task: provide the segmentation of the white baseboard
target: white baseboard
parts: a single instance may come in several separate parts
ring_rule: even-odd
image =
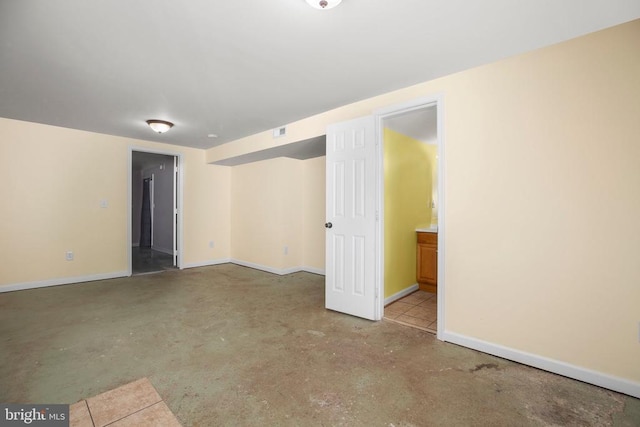
[[[225,258],[223,259],[211,260],[202,262],[185,264],[181,267],[182,269],[209,266],[227,263],[232,263],[238,265],[263,271],[279,275],[285,275],[303,271],[320,275],[325,275],[325,270],[307,266],[286,268],[287,269],[280,269],[268,266],[231,258]]]
[[[444,331],[442,338],[444,341],[456,344],[537,368],[622,393],[638,398],[640,398],[640,383],[617,377],[580,367],[556,360],[518,350],[491,343],[455,333]]]
[[[0,285],[0,293],[46,287],[93,281],[125,277],[129,276],[128,271],[121,271],[119,272],[106,273],[84,276],[69,277],[63,278],[51,279],[39,281],[27,282],[5,285],[4,286]]]
[[[304,267],[300,267],[300,271],[302,271],[314,274],[321,275],[325,276],[325,269],[315,268],[316,267],[302,266]]]
[[[230,262],[234,264],[255,269],[279,275],[283,275],[290,274],[294,272],[301,271],[297,268],[279,269],[263,265],[236,259],[231,259]]]
[[[232,261],[228,258],[224,258],[222,259],[211,260],[200,262],[182,264],[181,269],[195,268],[200,267],[210,266],[229,263]]]
[[[281,275],[285,275],[303,271],[315,274],[324,275],[324,270],[319,269],[312,267],[293,267],[282,269],[272,267],[254,263],[236,259],[231,259],[230,262],[234,264],[255,269],[268,272],[274,274]]]
[[[386,298],[385,297],[384,304],[385,306],[412,293],[419,289],[419,285],[416,283]]]

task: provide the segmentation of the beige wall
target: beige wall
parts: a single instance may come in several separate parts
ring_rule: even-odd
[[[299,265],[302,257],[302,251],[300,245],[300,236],[290,231],[301,229],[301,218],[296,214],[302,197],[301,191],[302,171],[298,161],[286,158],[279,158],[232,167],[231,216],[231,234],[232,238],[231,253],[233,259],[277,269],[284,269]],[[288,254],[284,254],[285,245],[288,249]]]
[[[127,184],[129,145],[182,153],[184,160],[184,264],[201,263],[229,256],[229,172],[227,168],[206,165],[204,151],[0,118],[0,152],[3,207],[0,211],[0,260],[0,286],[126,272],[128,266],[127,251],[128,191]],[[74,250],[75,261],[65,261],[66,250]],[[102,199],[109,201],[107,209],[99,208]],[[217,246],[213,250],[208,247],[209,240],[215,240]]]
[[[324,225],[326,221],[326,211],[325,207],[326,201],[326,157],[322,157],[307,160],[302,162],[304,170],[304,179],[302,211],[303,226],[302,233],[303,259],[302,264],[304,267],[316,272],[324,272],[325,266],[325,230]]]
[[[639,20],[604,31],[347,106],[288,125],[288,136],[274,141],[268,131],[207,151],[208,162],[264,148],[322,134],[328,124],[371,114],[375,109],[441,93],[444,101],[444,147],[445,225],[446,331],[640,383],[638,324],[640,320],[640,196],[640,143],[640,89]]]
[[[234,260],[268,268],[278,272],[301,268],[324,269],[324,157],[303,161],[287,158],[278,158],[232,167],[231,204],[231,234],[232,238],[231,255]]]

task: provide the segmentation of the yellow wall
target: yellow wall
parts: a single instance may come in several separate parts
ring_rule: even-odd
[[[637,164],[640,157],[640,89],[639,20],[580,38],[342,107],[289,125],[287,137],[274,140],[268,131],[208,150],[207,162],[277,145],[322,134],[328,124],[371,114],[375,109],[435,94],[443,95],[444,163],[445,208],[444,212],[445,234],[445,331],[640,383],[638,328],[640,308],[640,196],[640,169]]]
[[[128,189],[127,184],[129,145],[182,153],[184,157],[184,264],[201,263],[229,256],[229,171],[225,168],[206,165],[204,151],[7,119],[0,119],[0,152],[3,207],[0,211],[0,260],[0,285],[17,284],[124,272],[128,269],[127,248]],[[66,250],[74,250],[74,261],[65,261]],[[99,208],[102,199],[108,200],[108,209]],[[216,241],[216,249],[208,248],[209,239]]]
[[[431,227],[431,218],[432,174],[435,146],[431,146],[389,129],[385,129],[383,146],[384,154],[384,216],[385,220],[384,241],[385,246],[384,253],[385,274],[384,283],[384,294],[386,298],[406,289],[416,283],[416,227]]]
[[[304,161],[287,158],[278,158],[232,167],[231,202],[231,234],[232,238],[231,255],[234,260],[268,268],[276,272],[284,272],[291,269],[310,268],[314,270],[324,270],[324,157]],[[287,255],[283,250],[287,246]]]

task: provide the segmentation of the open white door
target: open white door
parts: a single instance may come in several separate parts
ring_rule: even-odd
[[[178,217],[178,199],[177,195],[178,183],[178,157],[173,155],[173,218],[172,222],[173,226],[173,239],[172,243],[173,259],[173,266],[176,267],[178,266],[178,247],[177,243]]]
[[[330,125],[327,130],[326,151],[326,288],[325,307],[329,309],[376,321],[376,309],[377,299],[375,278],[376,189],[375,121],[373,115],[351,121]]]

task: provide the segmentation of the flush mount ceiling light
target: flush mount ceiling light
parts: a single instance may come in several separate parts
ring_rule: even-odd
[[[332,8],[340,4],[342,0],[305,0],[309,5],[317,9],[323,10],[327,10]]]
[[[147,120],[146,122],[152,130],[158,133],[164,133],[166,132],[173,127],[173,123],[166,121],[161,120],[157,120],[153,119],[155,120]]]

